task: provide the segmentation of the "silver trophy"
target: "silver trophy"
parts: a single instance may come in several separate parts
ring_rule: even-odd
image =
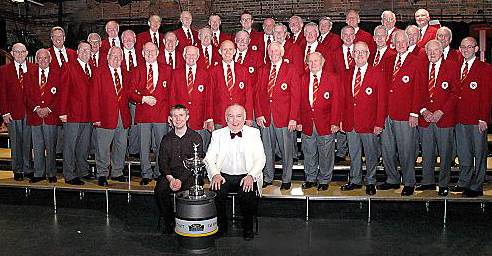
[[[194,177],[194,184],[189,190],[189,195],[190,197],[199,198],[204,196],[204,191],[203,187],[199,183],[199,179],[203,174],[203,169],[205,165],[202,158],[199,157],[197,149],[198,149],[199,144],[193,144],[194,150],[194,157],[187,159],[183,160],[183,164],[185,168],[191,171]]]

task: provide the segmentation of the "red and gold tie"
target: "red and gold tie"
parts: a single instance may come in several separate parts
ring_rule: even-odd
[[[469,72],[469,69],[468,62],[465,61],[465,66],[462,73],[461,78],[461,82],[463,82],[467,76]]]
[[[436,77],[435,70],[435,64],[433,63],[431,63],[431,68],[429,76],[428,88],[429,92],[429,96],[431,99],[435,90]]]
[[[23,87],[24,75],[24,71],[21,64],[19,64],[18,67],[18,80],[19,84],[21,87],[22,89]]]
[[[91,60],[93,66],[97,67],[96,56],[96,54],[93,54]]]
[[[373,66],[377,66],[379,64],[380,60],[380,53],[378,49],[376,55],[374,59]]]
[[[227,64],[227,72],[226,83],[229,93],[232,91],[234,84],[233,80],[233,76],[231,68],[229,64]]]
[[[399,70],[400,70],[401,64],[401,57],[402,56],[398,55],[397,60],[395,64],[392,76],[393,82],[395,79],[395,77]]]
[[[311,45],[309,45],[308,44],[307,49],[305,56],[305,65],[307,65],[307,61],[310,53],[311,53]]]
[[[122,87],[121,82],[119,76],[119,75],[116,68],[114,68],[114,76],[115,86],[116,94],[118,98],[118,101],[120,101],[121,97],[121,93]]]
[[[146,88],[151,95],[154,91],[153,76],[154,76],[153,71],[152,64],[149,64],[148,72],[147,75],[147,79]]]
[[[187,90],[189,95],[191,95],[191,94],[193,90],[194,81],[193,80],[193,76],[192,67],[189,67],[187,77]]]
[[[267,90],[269,97],[271,98],[273,94],[273,90],[275,86],[275,83],[277,75],[276,65],[272,65],[272,68],[269,76],[269,80]]]
[[[158,47],[158,42],[156,34],[156,32],[154,32],[153,35],[152,39],[154,44]]]
[[[187,29],[186,35],[188,40],[192,43],[193,42],[192,37],[192,36],[189,29]]]
[[[173,68],[174,68],[173,61],[174,63],[172,53],[169,53],[168,60],[168,65],[172,67]]]
[[[130,68],[131,70],[134,66],[133,57],[130,50],[129,52],[128,50],[128,58],[129,62],[128,69],[126,70],[130,71]]]
[[[40,87],[41,97],[43,97],[45,93],[45,86],[47,82],[47,78],[45,72],[45,70],[43,69],[41,70],[41,74]]]
[[[313,97],[312,106],[314,106],[317,98],[317,94],[319,87],[319,80],[316,74],[313,74]]]
[[[111,47],[114,47],[116,45],[115,38],[113,38],[111,43]]]
[[[90,69],[89,71],[89,66],[86,62],[85,65],[85,66],[84,70],[89,79],[91,78]]]
[[[243,55],[240,51],[238,54],[238,58],[236,62],[239,62],[241,65],[243,62]]]
[[[219,42],[217,36],[217,34],[215,33],[213,33],[213,43],[215,47],[218,47],[219,46]]]
[[[350,68],[353,64],[354,61],[352,57],[350,49],[348,48],[346,53],[347,57],[348,68]]]
[[[204,50],[204,54],[206,62],[207,68],[208,69],[210,65],[210,63],[209,56],[210,58],[208,51],[208,47],[205,47]]]
[[[60,58],[62,67],[66,62],[65,56],[62,51],[63,50],[59,50]]]
[[[354,99],[357,96],[360,91],[361,86],[362,82],[362,80],[360,68],[357,68],[356,77],[355,77],[353,93]]]

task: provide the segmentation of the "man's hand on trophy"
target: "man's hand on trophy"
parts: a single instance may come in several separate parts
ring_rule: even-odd
[[[250,175],[246,175],[245,177],[241,179],[240,185],[242,186],[244,192],[248,192],[253,191],[253,187],[254,183],[253,177]]]
[[[222,177],[221,174],[217,174],[213,176],[211,186],[212,190],[220,190],[221,184],[224,184],[226,182],[225,178]]]
[[[181,187],[182,184],[181,180],[177,179],[173,179],[170,183],[170,187],[172,191],[178,191]]]

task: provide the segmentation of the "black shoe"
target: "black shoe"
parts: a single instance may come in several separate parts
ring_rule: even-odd
[[[348,191],[356,189],[358,189],[362,188],[362,185],[356,184],[349,182],[345,184],[340,187],[341,190],[344,191]]]
[[[34,177],[34,173],[32,172],[30,173],[26,173],[24,174],[24,178],[29,179],[35,178]]]
[[[87,180],[95,180],[95,176],[91,173],[88,174],[82,177],[82,179]]]
[[[98,178],[98,185],[101,186],[108,186],[108,182],[106,177],[102,176]]]
[[[95,154],[89,154],[88,156],[88,160],[95,160]]]
[[[409,196],[413,194],[414,192],[414,187],[412,186],[404,186],[403,190],[402,188],[401,196]]]
[[[366,185],[366,194],[369,195],[375,195],[376,193],[376,188],[374,184],[369,184],[371,185]]]
[[[243,239],[247,241],[249,241],[253,239],[254,238],[254,234],[253,230],[251,230],[247,229],[249,230],[244,230],[243,233]]]
[[[287,183],[282,183],[280,189],[283,190],[289,190],[291,187],[291,183],[289,182]]]
[[[456,185],[452,187],[449,189],[451,192],[464,192],[466,189],[463,187]]]
[[[56,153],[56,159],[58,160],[59,159],[63,159],[63,154],[61,153]]]
[[[302,189],[308,189],[316,186],[316,183],[315,182],[311,182],[307,181],[302,184]]]
[[[164,223],[162,231],[162,235],[163,234],[169,235],[174,233],[174,228],[172,224],[170,223]]]
[[[79,177],[75,178],[71,180],[65,180],[65,183],[72,185],[83,185],[86,183],[84,182],[79,178],[77,178]]]
[[[272,182],[263,182],[262,188],[266,188],[268,186],[272,185]]]
[[[449,189],[447,188],[449,187],[439,187],[438,195],[441,196],[448,196]]]
[[[424,184],[416,186],[415,191],[420,191],[431,190],[435,191],[436,189],[436,185],[434,184]]]
[[[51,183],[56,183],[57,181],[57,177],[55,176],[51,177],[48,177],[48,182]]]
[[[334,163],[337,163],[335,164],[345,161],[345,158],[344,157],[336,156],[335,157]]]
[[[476,197],[483,196],[483,191],[477,191],[469,189],[465,189],[462,194],[463,197],[472,198]]]
[[[121,175],[117,177],[111,177],[111,180],[121,182],[126,182],[128,181],[127,177],[123,176],[125,175]]]
[[[398,189],[400,188],[400,184],[393,184],[385,182],[384,183],[376,186],[377,190],[383,190]]]
[[[30,177],[29,183],[36,183],[46,179],[45,177],[32,177],[31,179]]]
[[[148,185],[152,180],[153,179],[146,178],[142,178],[141,182],[140,180],[140,185]]]
[[[14,180],[17,181],[22,181],[24,180],[24,176],[23,173],[14,173]]]
[[[328,190],[329,185],[327,184],[319,184],[317,190],[320,191],[324,191]]]

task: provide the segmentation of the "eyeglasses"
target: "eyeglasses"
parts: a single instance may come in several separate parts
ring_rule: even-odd
[[[24,50],[15,50],[11,52],[14,52],[12,53],[19,54],[25,53],[28,51]]]
[[[364,55],[368,53],[368,51],[366,50],[354,50],[352,51],[354,55]]]
[[[464,45],[463,45],[458,46],[462,49],[473,49],[477,46],[475,45],[466,45],[468,46]]]

